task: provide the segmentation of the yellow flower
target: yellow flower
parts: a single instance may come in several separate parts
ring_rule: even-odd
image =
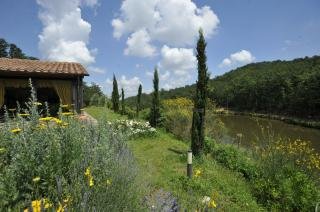
[[[47,117],[39,118],[39,121],[44,121],[48,122],[52,120],[54,118],[49,116]]]
[[[39,102],[34,102],[33,104],[37,106],[41,106],[43,104]]]
[[[19,128],[14,128],[16,129],[12,129],[11,132],[17,134],[21,132],[23,130]]]
[[[94,184],[94,181],[92,176],[90,177],[89,178],[89,185],[91,188]]]
[[[57,118],[53,118],[52,120],[57,124],[59,124],[59,125],[63,123],[63,121]]]
[[[37,183],[38,182],[40,181],[40,177],[39,176],[34,178],[33,177],[33,182]]]
[[[87,167],[85,172],[85,176],[90,176],[91,175],[91,171],[90,167]]]
[[[92,176],[90,167],[87,167],[86,171],[85,172],[85,176],[87,177],[89,186],[92,187],[94,185],[94,181],[93,176]]]
[[[30,116],[30,114],[26,113],[21,113],[17,115],[20,115],[18,116],[25,117]]]
[[[112,183],[111,179],[107,179],[106,183],[107,185],[108,186],[112,184]]]
[[[212,198],[208,204],[208,207],[211,208],[216,208],[217,206],[214,200]]]
[[[65,122],[61,125],[64,127],[67,127],[69,124]]]
[[[196,169],[195,172],[195,177],[200,177],[202,173],[200,169]]]
[[[73,112],[65,112],[61,114],[65,116],[69,116],[73,115]]]
[[[43,200],[42,198],[42,204],[41,202],[41,200],[36,200],[32,201],[32,208],[33,212],[41,212],[41,205],[41,203],[46,210],[47,209],[51,207],[52,207],[52,205],[49,201],[48,199],[44,198]],[[28,211],[28,209],[23,210],[26,211]]]

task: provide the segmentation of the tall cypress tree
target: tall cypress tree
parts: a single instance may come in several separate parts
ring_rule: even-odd
[[[137,100],[137,109],[136,107],[137,116],[139,116],[139,114],[141,107],[141,101],[142,89],[142,85],[140,84],[138,89]]]
[[[113,84],[112,99],[112,104],[114,112],[119,112],[119,94],[117,81],[115,75],[113,77]]]
[[[161,118],[160,111],[160,105],[159,88],[159,81],[158,72],[157,68],[155,68],[154,75],[153,84],[154,90],[152,94],[152,103],[150,111],[149,121],[151,126],[153,127],[157,127],[159,125],[160,121],[160,116]]]
[[[125,110],[124,95],[124,90],[122,87],[121,92],[121,114],[124,115],[125,114]]]
[[[204,145],[205,129],[204,122],[205,124],[206,101],[207,97],[208,83],[209,78],[208,69],[206,63],[207,58],[206,57],[206,42],[204,38],[203,32],[200,28],[199,33],[199,38],[197,42],[197,49],[196,47],[198,66],[197,64],[198,72],[198,79],[196,85],[196,94],[194,98],[194,105],[192,125],[191,132],[191,148],[194,155],[197,156],[201,155]]]

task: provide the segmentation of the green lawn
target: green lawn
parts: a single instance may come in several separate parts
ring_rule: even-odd
[[[122,119],[127,119],[127,117],[119,114],[114,113],[113,111],[106,107],[103,107],[92,106],[85,108],[85,111],[91,115],[93,117],[98,120],[105,119],[109,120],[107,121],[112,121]]]
[[[200,207],[203,196],[214,196],[219,211],[262,211],[263,209],[256,202],[250,191],[250,187],[243,177],[239,173],[231,171],[221,166],[208,156],[200,160],[194,160],[194,169],[200,169],[202,173],[200,177],[193,177],[192,181],[186,177],[186,153],[190,145],[180,140],[175,139],[172,135],[161,130],[158,130],[158,135],[152,138],[140,138],[129,141],[129,146],[133,153],[139,166],[141,175],[143,179],[149,186],[149,192],[152,193],[162,188],[166,191],[171,192],[179,199],[179,203],[184,207],[190,209],[195,209]],[[90,107],[85,110],[95,118],[104,117],[111,121],[117,119],[123,119],[127,117],[118,115],[107,109],[103,109],[96,107]]]

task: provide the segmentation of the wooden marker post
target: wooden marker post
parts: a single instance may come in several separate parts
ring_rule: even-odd
[[[187,176],[190,178],[192,178],[192,152],[190,149],[187,154]]]

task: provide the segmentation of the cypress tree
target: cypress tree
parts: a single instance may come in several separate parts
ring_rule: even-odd
[[[117,81],[115,75],[113,77],[113,84],[112,99],[112,104],[114,112],[119,112],[119,94]]]
[[[137,100],[137,109],[136,107],[137,116],[139,116],[139,114],[141,107],[141,101],[142,89],[142,85],[140,84],[138,89]]]
[[[153,127],[157,127],[159,125],[160,121],[160,105],[159,88],[159,81],[158,72],[157,68],[155,68],[154,75],[153,84],[154,90],[152,94],[152,103],[150,111],[149,121],[151,126]]]
[[[206,101],[207,97],[208,83],[209,78],[207,65],[206,64],[206,42],[204,38],[203,32],[200,28],[199,33],[199,38],[197,42],[197,49],[196,47],[198,66],[197,64],[198,72],[198,79],[196,83],[196,94],[194,98],[194,106],[192,123],[191,134],[191,148],[194,155],[197,156],[201,155],[204,145],[205,129],[204,122],[205,124]]]
[[[124,90],[122,87],[121,92],[121,114],[124,115],[125,114],[125,110],[124,95]]]

